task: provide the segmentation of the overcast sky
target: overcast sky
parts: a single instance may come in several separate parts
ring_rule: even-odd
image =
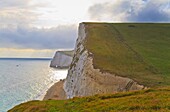
[[[62,49],[73,49],[76,41],[77,35],[77,28],[79,23],[84,21],[119,22],[170,22],[170,0],[0,0],[0,57],[11,56],[18,56],[17,52],[22,56],[27,55],[22,51],[29,52],[33,52],[37,51],[41,52],[42,56],[50,56],[55,50]],[[32,54],[29,55],[32,56]]]

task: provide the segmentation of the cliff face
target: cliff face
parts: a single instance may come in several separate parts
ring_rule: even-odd
[[[144,86],[138,84],[134,81],[132,79],[116,76],[116,75],[105,72],[103,73],[98,69],[94,69],[93,62],[93,54],[88,51],[85,46],[87,32],[86,31],[86,24],[81,23],[79,27],[79,36],[77,40],[76,47],[74,51],[74,56],[68,72],[68,74],[64,84],[64,89],[68,98],[72,98],[76,96],[87,96],[96,94],[107,93],[113,93],[117,92],[135,90],[139,90],[144,89]]]
[[[64,68],[68,68],[70,65],[72,61],[72,56],[73,58],[72,53],[74,51],[57,51],[54,56],[50,64],[50,67]]]

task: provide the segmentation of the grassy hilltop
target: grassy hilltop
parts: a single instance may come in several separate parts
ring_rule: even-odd
[[[110,72],[117,75],[131,78],[138,82],[138,83],[149,87],[165,85],[170,85],[170,24],[143,24],[145,23],[139,24],[126,23],[108,24],[88,24],[87,22],[86,26],[87,38],[86,45],[88,50],[94,54],[94,66],[104,71]]]
[[[76,98],[69,100],[62,100],[56,101],[52,100],[46,101],[33,101],[22,104],[13,108],[10,112],[61,112],[118,112],[116,111],[125,112],[142,112],[146,111],[153,112],[166,112],[170,111],[170,24],[158,23],[153,24],[149,23],[143,23],[139,24],[135,23],[115,23],[117,24],[105,23],[100,24],[98,23],[85,23],[87,36],[85,43],[86,48],[93,53],[94,63],[95,68],[100,68],[102,72],[109,72],[115,74],[119,76],[128,77],[134,80],[140,84],[144,85],[152,88],[146,90],[113,94],[105,95],[98,95],[87,97],[80,98]]]

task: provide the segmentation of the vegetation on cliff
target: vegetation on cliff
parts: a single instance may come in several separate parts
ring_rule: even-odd
[[[101,24],[95,23],[85,23],[86,31],[87,35],[86,44],[87,49],[93,54],[94,64],[95,68],[99,68],[102,72],[108,72],[112,73],[116,75],[130,78],[134,80],[140,84],[150,87],[154,87],[161,86],[170,85],[170,43],[170,24],[162,24],[158,23],[152,24],[146,23],[139,24],[141,23],[123,23],[111,24],[105,23]]]
[[[170,88],[166,87],[168,88],[154,89],[150,89],[138,91],[113,94],[105,95],[98,95],[87,97],[79,98],[75,98],[68,100],[58,100],[38,101],[33,101],[21,104],[22,105],[17,106],[9,111],[10,112],[135,112],[149,112],[166,112],[170,111]]]

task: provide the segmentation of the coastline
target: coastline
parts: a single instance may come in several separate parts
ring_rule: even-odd
[[[63,88],[63,85],[65,80],[59,80],[61,81],[57,82],[48,89],[43,99],[44,100],[65,100],[66,98],[66,94]]]
[[[55,82],[49,85],[47,88],[34,98],[34,100],[38,100],[42,101],[50,88],[56,83],[58,82],[59,81]]]

